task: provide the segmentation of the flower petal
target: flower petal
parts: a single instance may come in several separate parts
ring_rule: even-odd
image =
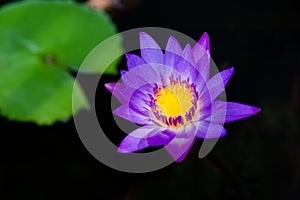
[[[110,82],[112,83],[108,83],[104,84],[104,85],[109,92],[110,92],[121,102],[123,98],[124,98],[128,99],[126,97],[120,96],[119,95],[119,91],[124,88],[124,85],[122,83],[114,82]]]
[[[142,114],[144,113],[139,113],[134,110],[130,109],[129,105],[127,104],[123,104],[125,105],[122,105],[113,111],[114,114],[118,116],[134,123],[143,125],[150,124],[152,123],[148,116]]]
[[[194,124],[197,128],[196,135],[196,137],[206,139],[214,138],[218,138],[223,137],[226,133],[226,131],[223,126],[219,124],[213,123],[207,122],[209,121],[201,120],[203,121],[194,122]]]
[[[165,50],[166,52],[170,52],[177,55],[181,56],[182,54],[182,48],[178,41],[172,36],[170,36]]]
[[[210,79],[207,83],[207,88],[209,90],[204,92],[209,92],[210,95],[212,100],[213,100],[225,90],[225,86],[232,75],[233,73],[233,67],[230,68],[225,70],[224,70],[218,73]]]
[[[169,143],[165,146],[165,148],[170,154],[176,162],[181,162],[186,156],[194,143],[195,139],[194,135],[189,136],[191,137],[185,138],[180,138],[176,137]]]
[[[161,81],[160,75],[158,69],[156,69],[153,67],[147,64],[146,65],[142,65],[138,67],[135,67],[133,68],[123,75],[122,76],[122,80],[125,86],[137,89],[141,87],[142,86],[147,85],[153,83],[157,83],[158,85]]]
[[[133,93],[134,89],[132,88],[125,87],[123,83],[114,82],[112,83],[106,83],[105,86],[122,104],[125,104],[129,102],[129,98],[128,94]]]
[[[163,57],[163,53],[160,47],[159,46],[151,36],[144,32],[141,32],[140,35],[140,46],[142,58],[148,63],[154,63],[163,64],[164,60]]]
[[[130,96],[129,105],[130,111],[134,111],[145,116],[149,116],[150,106],[149,101],[150,103],[150,97],[147,95],[153,93],[153,86],[152,88],[149,84],[135,90],[132,94],[128,94],[126,95]]]
[[[197,69],[198,69],[203,79],[206,81],[209,79],[210,67],[210,46],[209,37],[206,31],[195,45],[192,50],[196,65]]]
[[[163,69],[163,76],[167,78],[169,78],[171,74],[172,75],[175,77],[178,77],[179,75],[185,79],[189,77],[190,77],[191,71],[195,74],[196,70],[194,66],[193,66],[180,55],[171,52],[167,52],[166,50],[164,58],[165,59]]]
[[[159,128],[160,127],[158,127],[154,125],[147,125],[149,126],[144,126],[137,129],[132,132],[126,136],[119,146],[118,151],[118,152],[123,153],[128,153],[137,151],[145,148],[149,146],[149,144],[147,141],[147,136],[150,132],[154,131]]]
[[[181,56],[178,56],[175,61],[174,66],[174,71],[176,71],[178,75],[180,75],[182,78],[182,80],[185,80],[189,78],[190,81],[196,84],[200,84],[202,85],[205,83],[202,78],[195,66],[193,65],[187,60]]]
[[[159,129],[157,129],[149,133],[148,136],[147,140],[150,145],[153,146],[167,145],[170,141],[174,138],[175,134],[169,135],[171,134],[167,134],[163,131],[166,129],[162,127]]]
[[[210,43],[208,34],[205,32],[201,37],[198,42],[197,42],[193,48],[193,54],[196,62],[206,53],[210,54]]]
[[[210,55],[207,53],[206,53],[197,61],[196,66],[202,77],[205,81],[208,81],[210,74]]]
[[[189,151],[193,144],[195,140],[195,136],[194,132],[196,131],[196,127],[195,126],[191,124],[191,125],[184,128],[178,132],[174,131],[175,135],[174,139],[169,143],[165,146],[166,149],[174,159],[177,162],[179,162],[183,160]],[[169,135],[172,130],[167,129],[166,131],[167,131]]]
[[[211,116],[212,110],[212,108],[210,96],[207,92],[205,95],[206,96],[202,96],[198,110],[199,113],[198,118],[195,119],[195,121],[199,121],[207,118],[210,116]]]
[[[182,57],[183,57],[185,61],[189,62],[192,66],[195,66],[195,62],[192,52],[192,47],[188,44],[187,44],[183,51]]]
[[[125,70],[120,70],[120,72],[122,76],[128,72]]]
[[[211,121],[212,121],[216,123],[221,123],[234,121],[248,117],[253,115],[259,112],[262,109],[260,109],[256,107],[238,103],[233,102],[229,102],[215,101],[212,107],[212,112]]]
[[[126,54],[127,61],[127,65],[129,70],[135,67],[139,67],[140,66],[145,65],[147,64],[145,60],[142,58],[134,54],[128,54],[130,53]]]
[[[112,82],[111,83],[107,83],[103,85],[112,93],[117,84],[119,85],[119,88],[124,88],[124,85],[122,83]]]

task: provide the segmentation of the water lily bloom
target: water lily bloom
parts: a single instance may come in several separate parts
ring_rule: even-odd
[[[183,160],[189,151],[196,138],[206,139],[223,137],[226,133],[223,123],[238,120],[255,114],[261,110],[252,106],[231,102],[226,102],[218,99],[219,95],[224,92],[226,84],[233,73],[233,68],[226,69],[210,77],[210,47],[208,35],[205,32],[198,42],[192,48],[189,44],[183,49],[176,39],[171,35],[164,51],[162,51],[159,45],[147,34],[141,31],[140,36],[140,43],[141,57],[133,54],[126,54],[127,59],[128,71],[121,71],[122,77],[122,82],[105,84],[106,88],[120,101],[122,105],[112,112],[116,115],[141,126],[139,128],[128,134],[126,138],[122,141],[118,149],[119,153],[128,153],[138,151],[150,146],[158,146],[163,145],[175,161],[179,162]]]

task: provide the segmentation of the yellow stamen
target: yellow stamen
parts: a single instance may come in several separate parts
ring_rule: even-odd
[[[194,87],[190,85],[187,81],[183,81],[179,78],[180,79],[175,80],[171,77],[170,86],[168,87],[164,85],[162,88],[156,88],[155,93],[155,105],[154,110],[156,113],[157,118],[165,124],[169,126],[179,127],[192,119],[189,118],[194,115],[195,107],[195,100],[196,96],[195,92]]]

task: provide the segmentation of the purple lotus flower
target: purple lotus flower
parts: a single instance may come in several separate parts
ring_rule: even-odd
[[[112,113],[137,124],[141,125],[141,127],[133,131],[123,140],[118,149],[119,153],[125,153],[134,152],[150,146],[157,146],[164,145],[166,149],[178,163],[184,159],[196,138],[218,138],[223,136],[227,133],[223,126],[224,122],[229,122],[238,120],[255,114],[261,110],[255,107],[232,102],[226,102],[216,99],[225,90],[225,86],[233,72],[233,67],[222,71],[210,78],[210,48],[208,35],[205,32],[193,48],[188,44],[183,50],[175,38],[171,36],[168,41],[165,51],[163,52],[159,46],[147,33],[140,32],[140,41],[141,57],[131,54],[126,54],[128,67],[128,71],[121,71],[122,75],[122,83],[111,83],[105,84],[106,88],[123,104]]]

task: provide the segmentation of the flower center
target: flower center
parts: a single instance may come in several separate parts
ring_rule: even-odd
[[[198,95],[195,89],[194,85],[189,83],[189,80],[182,81],[180,77],[176,79],[172,75],[170,78],[170,83],[168,87],[162,79],[163,84],[162,87],[155,86],[154,91],[154,97],[152,97],[152,104],[151,108],[156,118],[164,124],[168,126],[179,127],[192,120],[193,116],[194,116],[197,105]]]

